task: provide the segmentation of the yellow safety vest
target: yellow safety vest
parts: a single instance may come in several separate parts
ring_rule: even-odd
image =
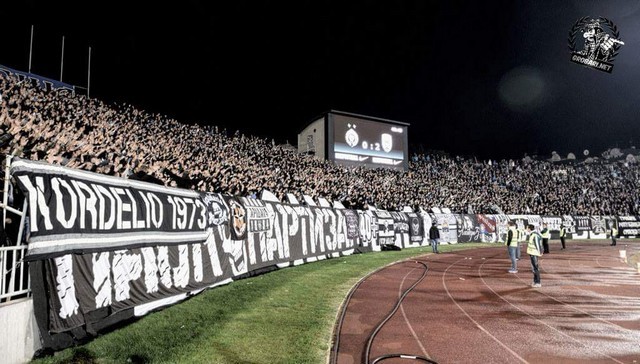
[[[524,230],[518,230],[518,241],[526,241],[526,234]]]
[[[544,239],[550,239],[550,230],[547,228],[546,232],[542,233],[541,232],[541,237]]]
[[[563,226],[560,230],[560,237],[566,237],[566,230]]]
[[[507,246],[512,246],[516,247],[519,239],[519,234],[518,230],[514,227],[510,227],[509,230],[510,232],[511,230],[512,234],[511,244],[509,244],[508,239],[508,234],[507,236],[507,240],[506,242]]]
[[[540,236],[537,232],[532,232],[529,237],[528,241],[527,250],[528,255],[541,256],[543,255],[541,245]]]

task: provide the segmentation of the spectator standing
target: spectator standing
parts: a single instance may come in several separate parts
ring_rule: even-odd
[[[525,230],[523,229],[518,229],[516,226],[516,230],[518,234],[518,240],[516,255],[516,260],[520,260],[521,256],[521,248],[520,243],[524,243],[522,244],[526,246],[527,240],[526,242],[526,237]]]
[[[506,243],[508,249],[508,253],[511,261],[511,267],[508,272],[511,273],[518,273],[517,266],[517,260],[518,238],[518,232],[513,222],[509,220],[508,225],[508,229]]]
[[[433,222],[431,227],[429,231],[429,240],[430,238],[433,253],[439,254],[438,245],[440,237],[440,235],[436,222]]]
[[[565,224],[561,224],[560,229],[560,239],[562,247],[561,249],[563,250],[567,247],[565,245],[566,229],[564,225]]]
[[[612,243],[609,245],[614,246],[616,246],[616,238],[618,233],[618,229],[616,228],[615,223],[611,222],[610,227],[610,231]]]
[[[533,224],[528,224],[526,230],[526,232],[528,235],[527,253],[529,254],[532,268],[533,276],[533,280],[532,287],[537,288],[541,287],[540,273],[539,268],[539,257],[543,255],[541,243],[541,237],[539,233],[535,232]]]

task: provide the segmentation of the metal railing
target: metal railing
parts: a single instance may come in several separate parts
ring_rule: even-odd
[[[11,301],[12,299],[25,297],[30,295],[30,277],[27,263],[23,261],[27,248],[26,244],[19,246],[0,247],[0,303]]]
[[[20,217],[19,227],[17,235],[14,241],[16,245],[0,246],[0,304],[11,301],[13,299],[26,297],[30,295],[30,277],[27,263],[23,261],[27,251],[27,245],[23,244],[23,240],[27,203],[27,199],[24,200],[22,211],[16,209],[8,204],[9,191],[10,167],[12,156],[6,156],[6,161],[4,181],[2,201],[0,204],[0,209],[2,209],[2,227],[5,232],[8,211]]]

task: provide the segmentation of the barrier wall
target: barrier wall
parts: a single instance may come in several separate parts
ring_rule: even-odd
[[[7,364],[20,363],[24,363],[30,361],[36,351],[41,347],[39,334],[34,315],[32,298],[22,299],[0,305],[0,351],[1,357],[0,362]]]
[[[606,231],[611,224],[620,224],[622,234],[635,234],[639,219],[635,217],[593,217],[521,215],[472,215],[350,210],[286,204],[242,197],[171,188],[19,159],[11,162],[10,171],[28,204],[27,239],[35,314],[45,348],[62,349],[119,322],[180,301],[205,289],[269,270],[344,255],[377,251],[386,248],[410,248],[428,244],[428,230],[435,221],[444,243],[481,241],[486,242],[504,242],[507,221],[515,221],[518,228],[523,229],[525,224],[539,225],[546,221],[556,236],[561,223],[567,226],[568,238],[607,238]]]

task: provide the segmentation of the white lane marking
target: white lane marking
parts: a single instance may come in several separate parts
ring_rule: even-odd
[[[418,344],[419,346],[426,358],[431,359],[430,355],[427,352],[414,330],[408,318],[407,317],[403,307],[403,304],[401,304],[400,309],[403,317],[412,335]],[[417,268],[413,268],[410,272],[407,273],[403,279],[399,287],[399,297],[403,296],[402,295],[402,288],[407,277]]]
[[[478,267],[478,271],[480,278],[487,288],[488,288],[499,298],[519,311],[539,322],[550,329],[572,340],[578,344],[588,349],[592,349],[594,351],[618,363],[623,364],[624,363],[594,348],[590,348],[590,347],[579,340],[565,333],[550,325],[517,306],[499,294],[487,284],[485,280],[482,276],[482,269],[487,260]],[[542,294],[555,300],[554,298],[539,291],[535,291]],[[518,278],[522,280],[519,276]]]
[[[517,358],[524,363],[529,363],[525,359],[520,356],[514,351],[504,344],[487,330],[469,315],[461,306],[455,299],[451,294],[446,284],[445,279],[446,275],[450,268],[456,264],[463,259],[459,259],[459,260],[449,265],[443,273],[442,278],[442,282],[445,289],[449,297],[468,319],[472,321],[476,326],[478,328],[506,350]]]

